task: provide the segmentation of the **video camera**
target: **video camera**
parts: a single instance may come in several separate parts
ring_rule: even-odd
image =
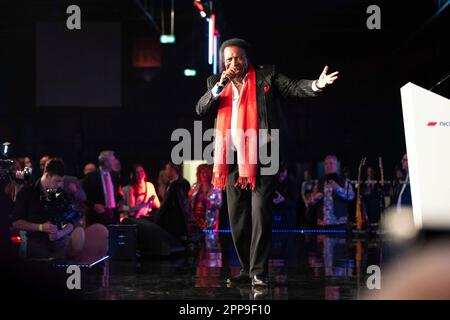
[[[26,183],[32,181],[32,168],[26,166],[23,171],[19,171],[15,166],[15,161],[9,158],[10,142],[5,142],[1,145],[0,160],[0,181],[9,180],[14,180],[19,183]]]
[[[59,231],[66,224],[70,223],[75,225],[79,222],[82,216],[78,210],[76,210],[75,206],[71,198],[65,191],[60,188],[56,189],[47,189],[45,198],[44,199],[44,207],[49,213],[50,217],[49,221],[53,224],[57,226]]]

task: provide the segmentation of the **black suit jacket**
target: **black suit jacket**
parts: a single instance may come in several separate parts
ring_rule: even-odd
[[[188,199],[188,193],[190,188],[190,184],[187,180],[180,176],[177,180],[171,182],[165,195],[164,200],[158,212],[156,223],[175,236],[180,237],[189,235],[187,203]]]
[[[92,172],[85,177],[82,184],[84,190],[86,194],[87,198],[86,204],[89,209],[92,209],[95,204],[100,204],[105,205],[105,200],[102,182],[101,176],[101,172],[98,168],[96,171]],[[115,172],[111,171],[110,173],[115,194],[116,205],[121,199],[119,192],[119,175]]]
[[[401,206],[407,206],[411,207],[412,205],[412,198],[411,193],[410,184],[408,183],[402,195],[401,202]],[[398,184],[400,185],[397,185],[394,191],[394,200],[392,204],[394,207],[398,205],[397,204],[403,185],[402,184]]]
[[[283,98],[292,97],[300,98],[317,96],[320,93],[312,91],[312,84],[313,80],[301,80],[291,79],[278,72],[274,65],[263,66],[255,67],[256,74],[257,88],[258,123],[259,129],[280,129],[280,159],[281,163],[285,162],[287,157],[287,150],[283,143],[287,138],[287,123],[282,108]],[[215,99],[211,91],[214,86],[220,79],[220,75],[212,75],[207,80],[207,91],[199,100],[196,106],[196,113],[200,116],[213,115],[216,119],[219,99]]]

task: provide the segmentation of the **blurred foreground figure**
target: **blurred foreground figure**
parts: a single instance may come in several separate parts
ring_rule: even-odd
[[[394,242],[393,244],[399,245],[408,251],[394,262],[396,263],[381,268],[381,289],[368,291],[362,299],[399,300],[419,300],[442,299],[450,299],[450,234],[430,242],[429,237],[430,233],[425,233],[425,237],[418,237],[419,232],[414,223],[413,213],[411,209],[403,209],[399,211],[394,207],[386,214],[386,218],[383,222],[383,227],[386,232]]]
[[[450,238],[428,245],[420,250],[414,250],[412,254],[408,255],[391,268],[387,270],[385,276],[382,269],[381,290],[372,290],[365,298],[371,299],[390,300],[445,300],[450,299]]]

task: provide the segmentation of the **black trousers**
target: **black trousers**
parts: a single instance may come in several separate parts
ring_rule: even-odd
[[[228,211],[233,241],[241,264],[241,274],[258,275],[266,275],[271,246],[272,228],[272,214],[273,200],[276,183],[275,175],[262,175],[258,174],[256,181],[256,185],[254,190],[236,188],[234,185],[239,177],[237,165],[230,165],[228,181],[226,187]]]

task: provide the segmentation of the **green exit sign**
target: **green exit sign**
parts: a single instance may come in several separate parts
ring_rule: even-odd
[[[184,75],[187,76],[193,77],[196,76],[196,70],[194,69],[185,69],[184,71]]]
[[[173,35],[161,35],[160,38],[160,42],[164,44],[168,44],[175,43],[175,36]]]

